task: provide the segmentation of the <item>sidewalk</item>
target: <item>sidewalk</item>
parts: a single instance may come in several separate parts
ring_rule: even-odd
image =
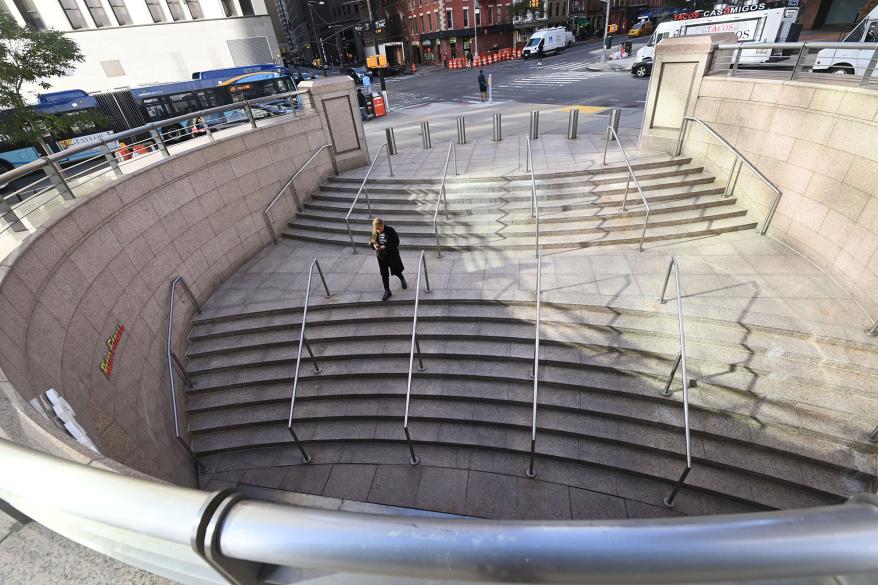
[[[613,49],[608,50],[608,61],[604,63],[601,62],[602,47],[589,52],[589,55],[594,58],[594,61],[586,65],[586,70],[595,72],[602,71],[629,72],[636,59],[636,51],[646,45],[646,39],[640,39],[637,41],[619,41],[622,42],[632,42],[633,45],[631,55],[625,59],[613,60],[609,60],[609,54]],[[620,43],[616,43],[615,48]]]

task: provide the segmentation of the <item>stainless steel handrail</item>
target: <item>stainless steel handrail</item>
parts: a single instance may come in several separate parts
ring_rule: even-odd
[[[349,221],[350,216],[354,209],[357,203],[361,193],[365,193],[365,196],[369,213],[369,219],[372,219],[373,215],[368,193],[367,182],[372,171],[379,157],[386,147],[386,143],[380,146],[370,165],[358,191],[345,217],[345,221],[351,242],[353,253],[357,254],[356,248]],[[392,165],[391,156],[389,152],[386,154],[391,178],[394,176]]]
[[[674,501],[692,468],[691,445],[688,398],[688,374],[686,358],[686,348],[682,301],[683,296],[680,281],[680,267],[677,258],[672,256],[669,262],[668,268],[659,300],[662,304],[666,302],[665,295],[672,269],[673,269],[675,278],[677,309],[678,329],[680,349],[662,395],[671,396],[670,386],[679,366],[681,371],[682,383],[686,457],[686,467],[674,487],[670,495],[664,499],[665,505],[671,508],[675,506]]]
[[[297,195],[293,182],[324,149],[330,149],[330,153],[332,162],[336,175],[340,174],[337,162],[334,145],[332,144],[324,144],[318,148],[315,152],[289,180],[268,205],[263,212],[265,222],[269,229],[274,243],[277,244],[278,240],[276,233],[271,223],[269,212],[279,199],[286,189],[290,188],[298,211],[300,212],[304,209]]]
[[[603,157],[603,164],[606,165],[606,156],[611,133],[624,159],[629,173],[626,181],[626,185],[621,211],[626,211],[627,198],[629,193],[630,183],[632,178],[646,211],[638,250],[643,252],[643,244],[651,210],[649,205],[634,171],[627,153],[623,147],[616,131],[612,126],[608,124]]]
[[[540,211],[536,193],[536,189],[530,137],[528,136],[526,140],[527,148],[527,162],[530,170],[532,193],[531,206],[532,204],[532,218],[535,219],[535,254],[539,259],[540,255],[540,248],[539,244],[540,240]]]
[[[438,229],[438,214],[440,200],[444,203],[445,218],[448,219],[447,199],[446,190],[446,178],[450,156],[453,154],[454,158],[454,165],[455,175],[459,174],[457,165],[456,150],[456,139],[452,139],[449,144],[442,176],[439,195],[438,195],[434,211],[433,222],[434,231],[436,242],[436,247],[437,257],[441,257],[441,248]]]
[[[532,430],[529,467],[527,471],[527,476],[533,479],[536,475],[534,467],[537,420],[538,393],[539,375],[539,358],[541,323],[541,276],[542,254],[538,249],[537,256],[538,261],[537,267],[536,302],[536,318],[535,323],[534,360],[533,370],[531,374],[533,378]]]
[[[302,353],[302,347],[305,346],[313,363],[315,373],[319,374],[321,370],[308,341],[305,338],[305,332],[307,316],[309,305],[313,270],[316,266],[325,291],[326,299],[331,297],[325,278],[317,258],[315,258],[309,268],[303,310],[296,361],[291,391],[291,401],[287,427],[295,444],[302,454],[304,463],[310,463],[311,458],[302,445],[293,427],[293,417]]]
[[[777,209],[782,196],[782,191],[760,171],[742,154],[724,138],[705,122],[695,117],[684,116],[675,151],[675,156],[680,156],[689,122],[695,122],[699,124],[734,154],[736,158],[725,189],[724,198],[732,195],[740,170],[741,164],[745,165],[775,193],[773,200],[765,219],[757,232],[761,235],[765,235],[772,219]]]
[[[203,309],[182,275],[178,275],[170,284],[169,293],[167,336],[167,364],[174,423],[175,437],[198,467],[201,472],[207,471],[207,467],[200,462],[189,444],[183,440],[180,429],[175,378],[175,368],[181,374],[187,387],[192,388],[194,385],[182,363],[173,350],[173,330],[175,301],[177,285],[181,284],[184,290],[192,302],[197,313],[201,313]]]
[[[415,298],[409,363],[403,428],[410,454],[410,462],[413,466],[419,464],[419,458],[416,456],[411,439],[408,426],[410,410],[411,391],[415,350],[417,352],[419,365],[418,370],[423,372],[426,368],[421,356],[421,350],[417,336],[417,326],[420,286],[421,271],[422,267],[425,276],[426,292],[431,293],[425,255],[425,253],[422,249],[418,263],[418,271],[415,286]]]

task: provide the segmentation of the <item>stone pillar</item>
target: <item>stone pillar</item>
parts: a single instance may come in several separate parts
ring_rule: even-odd
[[[320,116],[326,140],[335,146],[337,159],[340,172],[353,169],[368,164],[369,156],[353,80],[346,75],[301,82],[299,88],[308,90],[311,95],[314,107]]]
[[[701,82],[710,63],[715,43],[736,43],[736,36],[732,33],[688,36],[664,39],[657,46],[645,107],[644,119],[641,131],[640,146],[645,149],[669,151],[675,147],[684,116],[693,115]]]

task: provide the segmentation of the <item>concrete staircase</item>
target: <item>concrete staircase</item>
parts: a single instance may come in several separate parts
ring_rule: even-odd
[[[315,460],[304,467],[286,428],[301,306],[251,313],[205,313],[194,322],[187,369],[197,384],[186,397],[194,450],[212,469],[205,479],[237,470],[300,464],[289,473],[302,476],[296,491],[321,495],[329,465],[387,468],[403,490],[404,475],[441,467],[442,477],[468,469],[471,484],[476,473],[518,477],[519,509],[500,508],[491,493],[465,508],[418,502],[419,508],[489,517],[534,517],[533,505],[521,505],[522,490],[563,488],[580,501],[578,517],[606,517],[609,496],[624,497],[629,517],[654,515],[685,463],[681,395],[660,395],[678,348],[675,318],[663,313],[583,305],[544,304],[535,480],[526,479],[532,400],[533,303],[435,299],[422,293],[418,330],[427,370],[414,375],[410,431],[422,465],[410,469],[402,426],[413,306],[409,302],[330,304],[310,308],[307,333],[323,371],[318,375],[303,361],[294,420],[296,431]],[[867,390],[878,382],[878,360],[869,346],[770,328],[691,317],[686,322],[690,365],[693,468],[675,511],[688,514],[732,513],[828,504],[871,489],[876,476],[876,448],[865,441],[876,405]],[[364,493],[353,472],[344,498],[365,500],[373,476],[368,477]],[[542,517],[566,517],[553,508],[540,513]],[[322,482],[307,482],[308,475],[322,474]]]
[[[642,229],[645,211],[634,185],[630,186],[627,211],[621,211],[628,170],[617,162],[585,171],[537,174],[536,184],[541,213],[541,248],[568,248],[638,243]],[[722,198],[723,187],[687,158],[654,157],[635,162],[633,166],[652,210],[645,240],[649,242],[711,235],[754,228],[755,224],[733,198]],[[529,175],[488,178],[458,178],[451,174],[446,182],[447,210],[441,205],[439,232],[442,248],[451,250],[526,249],[533,247],[534,229],[531,213],[531,183]],[[373,214],[394,226],[405,244],[411,247],[426,248],[435,246],[433,217],[442,179],[369,178],[368,190]],[[281,233],[284,237],[315,242],[351,245],[344,218],[363,180],[356,177],[331,177],[305,205],[305,210]],[[350,219],[356,246],[367,246],[371,227],[365,195],[361,197]]]

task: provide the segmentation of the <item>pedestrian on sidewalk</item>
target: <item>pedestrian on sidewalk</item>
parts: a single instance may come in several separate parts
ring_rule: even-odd
[[[488,83],[483,71],[481,69],[478,78],[478,82],[481,100],[481,102],[487,101],[488,95],[487,96],[488,88]]]
[[[537,53],[538,65],[541,66],[543,65],[544,49],[544,40],[541,39],[539,43]]]
[[[372,84],[370,75],[368,73],[364,74],[362,79],[363,87],[366,93],[366,95],[370,96],[372,95],[371,86]]]
[[[400,241],[396,231],[390,226],[386,226],[381,218],[374,218],[372,224],[372,230],[370,242],[371,247],[375,249],[384,288],[384,293],[382,301],[387,301],[392,295],[389,283],[390,274],[399,277],[403,289],[407,289],[407,283],[403,275],[404,267],[398,249]]]

